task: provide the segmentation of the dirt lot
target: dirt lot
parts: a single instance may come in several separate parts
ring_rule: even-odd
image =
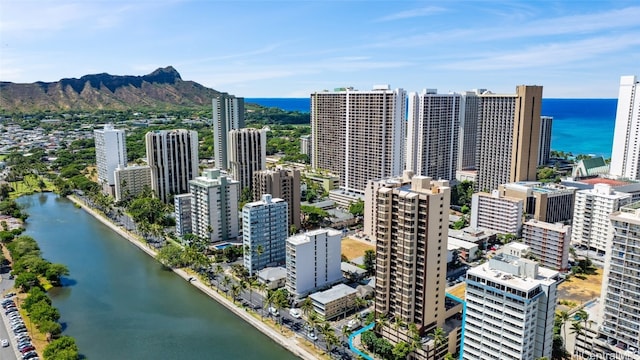
[[[364,256],[365,250],[375,250],[375,246],[366,242],[353,239],[349,237],[342,238],[341,246],[341,250],[342,254],[346,256],[350,260],[359,257]]]
[[[586,276],[585,280],[572,276],[558,286],[558,298],[560,302],[567,301],[573,304],[564,304],[558,306],[558,310],[568,310],[573,307],[578,306],[592,299],[600,296],[603,276],[602,269],[597,269],[596,274]]]

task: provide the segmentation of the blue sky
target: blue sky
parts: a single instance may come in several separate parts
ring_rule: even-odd
[[[640,4],[636,1],[434,1],[319,0],[277,1],[155,0],[65,1],[1,0],[0,5],[0,80],[13,82],[56,81],[62,78],[105,72],[116,75],[144,75],[160,67],[173,65],[185,80],[192,80],[214,89],[246,97],[308,97],[311,92],[345,86],[368,90],[375,84],[386,84],[409,91],[435,87],[441,92],[486,88],[498,93],[513,93],[517,84],[543,85],[545,98],[616,98],[620,75],[640,75]]]

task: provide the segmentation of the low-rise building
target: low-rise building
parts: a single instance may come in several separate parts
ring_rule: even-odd
[[[341,315],[345,315],[355,307],[357,290],[343,284],[338,284],[327,290],[320,292],[313,293],[309,297],[311,300],[315,311],[321,319],[330,320]]]
[[[114,187],[114,193],[115,201],[121,201],[133,198],[140,194],[146,189],[151,189],[151,168],[148,166],[130,166],[128,167],[118,166],[114,173],[115,184]]]
[[[500,233],[509,234],[507,233],[519,235],[521,230],[524,207],[524,203],[522,199],[505,196],[501,196],[497,189],[490,193],[486,193],[482,192],[473,194],[472,199],[470,227],[475,228],[486,228],[494,230]]]
[[[530,247],[531,255],[533,255],[542,266],[559,271],[568,271],[568,261],[571,236],[571,226],[560,223],[553,224],[534,220],[529,220],[524,224],[523,231],[523,242]]]
[[[268,290],[269,289],[271,290],[279,288],[284,287],[286,283],[287,272],[286,268],[282,267],[267,267],[257,272],[257,277],[258,281],[266,285]]]

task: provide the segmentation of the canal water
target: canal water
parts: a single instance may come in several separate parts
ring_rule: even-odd
[[[60,310],[63,333],[75,337],[81,353],[91,360],[138,359],[296,359],[296,357],[170,271],[165,269],[153,259],[66,199],[50,193],[21,197],[17,201],[29,214],[25,234],[34,238],[42,249],[43,257],[50,261],[67,265],[71,275],[64,279],[65,286],[51,292],[53,305]]]

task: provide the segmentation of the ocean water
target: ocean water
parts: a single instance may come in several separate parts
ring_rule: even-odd
[[[553,117],[551,148],[558,151],[570,152],[575,155],[582,154],[593,154],[607,158],[611,156],[617,99],[543,99],[542,108],[542,115]],[[288,111],[310,112],[310,98],[246,98],[245,102],[254,103],[268,107],[276,107]]]

